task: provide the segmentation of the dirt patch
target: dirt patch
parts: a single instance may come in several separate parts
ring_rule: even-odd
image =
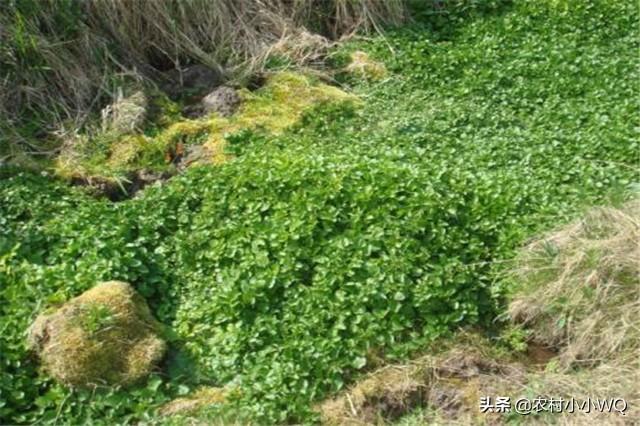
[[[367,422],[373,422],[380,419],[391,420],[397,419],[412,409],[423,405],[425,394],[425,389],[418,381],[407,378],[394,383],[390,383],[378,393],[374,393],[367,395],[362,408],[362,418]]]
[[[435,370],[438,377],[445,378],[450,378],[452,377],[466,379],[479,376],[481,374],[499,373],[500,369],[497,363],[483,358],[479,354],[459,353],[454,352],[451,356],[445,359]]]
[[[513,388],[520,386],[525,375],[525,368],[520,364],[504,359],[492,359],[469,347],[457,347],[438,355],[423,357],[401,366],[388,366],[371,374],[367,378],[331,399],[319,404],[316,408],[325,424],[337,425],[376,424],[388,424],[419,408],[423,408],[437,413],[440,418],[449,421],[459,421],[463,424],[479,415],[478,405],[480,396],[496,394],[497,389],[504,389],[508,383]]]
[[[453,418],[458,417],[464,403],[464,395],[461,390],[454,386],[440,383],[436,383],[430,388],[427,402],[429,406],[443,413],[447,417]]]
[[[528,364],[536,366],[542,368],[558,355],[558,349],[543,345],[532,340],[527,347],[526,356]]]
[[[206,164],[211,163],[212,154],[210,150],[206,147],[201,145],[188,145],[184,150],[182,154],[176,157],[174,161],[175,161],[178,171],[183,171],[187,168],[193,165],[200,164]]]

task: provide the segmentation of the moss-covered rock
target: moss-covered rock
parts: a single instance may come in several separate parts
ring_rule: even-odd
[[[38,354],[46,371],[57,380],[67,385],[81,387],[100,385],[129,385],[148,375],[162,358],[166,349],[166,344],[159,336],[162,325],[153,318],[145,301],[128,283],[115,281],[101,283],[52,312],[41,314],[30,327],[28,335],[28,346]]]

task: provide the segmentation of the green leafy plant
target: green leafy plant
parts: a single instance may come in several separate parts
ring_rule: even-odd
[[[500,337],[500,341],[507,346],[507,348],[516,352],[526,352],[528,345],[528,340],[531,334],[531,331],[519,326],[510,326],[503,330]]]
[[[237,411],[259,423],[313,422],[312,403],[345,385],[372,364],[371,353],[395,360],[424,346],[425,342],[465,324],[489,325],[500,309],[505,285],[497,280],[503,264],[529,235],[575,216],[584,204],[598,204],[612,191],[638,183],[635,84],[637,77],[636,3],[585,2],[566,14],[547,2],[518,2],[507,9],[442,16],[454,26],[444,34],[437,27],[420,22],[357,46],[385,65],[393,77],[380,83],[352,86],[366,102],[357,110],[327,105],[306,113],[302,123],[276,137],[244,132],[230,138],[239,157],[221,166],[193,168],[160,187],[149,187],[136,198],[115,204],[89,198],[78,191],[41,176],[20,174],[0,179],[0,402],[2,423],[65,422],[143,422],[151,419],[153,408],[197,385],[233,386],[240,390],[224,409]],[[91,287],[97,281],[114,280],[130,281],[149,303],[156,317],[173,330],[173,380],[154,377],[143,387],[130,391],[115,389],[91,394],[65,389],[40,375],[22,339],[31,319],[51,300],[66,300]]]

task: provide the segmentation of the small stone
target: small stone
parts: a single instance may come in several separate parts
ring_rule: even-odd
[[[214,112],[224,117],[232,115],[238,108],[241,104],[242,100],[238,94],[233,88],[226,86],[221,86],[216,89],[203,98],[201,102],[202,108],[205,114],[213,113]]]

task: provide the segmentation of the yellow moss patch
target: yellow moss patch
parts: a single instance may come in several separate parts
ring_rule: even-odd
[[[304,75],[287,72],[272,75],[263,87],[254,93],[244,90],[239,93],[244,101],[240,111],[231,117],[225,118],[216,116],[210,119],[210,134],[205,145],[213,154],[213,163],[222,163],[229,157],[224,153],[225,135],[244,129],[256,130],[261,129],[276,135],[295,124],[306,110],[315,105],[325,102],[336,102],[357,101],[356,97],[332,86],[312,81]]]
[[[168,147],[179,142],[182,142],[191,137],[195,137],[203,133],[211,132],[212,123],[210,121],[196,120],[185,120],[183,121],[177,122],[171,125],[158,136],[158,139],[161,145]]]
[[[372,60],[367,53],[360,51],[356,51],[351,54],[351,63],[345,68],[348,73],[364,79],[376,81],[386,77],[387,73],[386,67],[382,63]]]
[[[110,167],[117,170],[123,168],[132,163],[137,159],[145,148],[150,142],[144,135],[130,135],[122,138],[112,145],[109,157],[106,164]]]
[[[157,143],[169,152],[175,150],[177,144],[202,137],[204,141],[204,146],[211,154],[211,162],[217,164],[225,162],[229,157],[225,152],[225,140],[227,135],[243,130],[263,130],[271,134],[278,134],[295,124],[306,110],[315,105],[325,102],[336,102],[357,101],[356,97],[337,88],[315,81],[301,74],[285,72],[275,74],[268,78],[264,86],[254,93],[243,89],[238,93],[244,102],[237,113],[229,117],[224,117],[214,114],[202,119],[177,122],[170,126],[158,136]]]
[[[40,315],[28,331],[28,346],[38,354],[46,371],[62,383],[73,386],[117,385],[129,385],[148,375],[164,355],[166,344],[158,335],[162,326],[152,316],[143,298],[127,283],[115,281],[101,283],[52,312]]]
[[[53,164],[54,173],[64,179],[90,184],[94,182],[108,183],[116,185],[118,181],[118,173],[124,171],[141,156],[142,151],[148,146],[147,139],[142,135],[133,135],[119,136],[110,133],[108,134],[101,134],[95,138],[90,138],[86,135],[76,135],[65,141],[63,148]]]

